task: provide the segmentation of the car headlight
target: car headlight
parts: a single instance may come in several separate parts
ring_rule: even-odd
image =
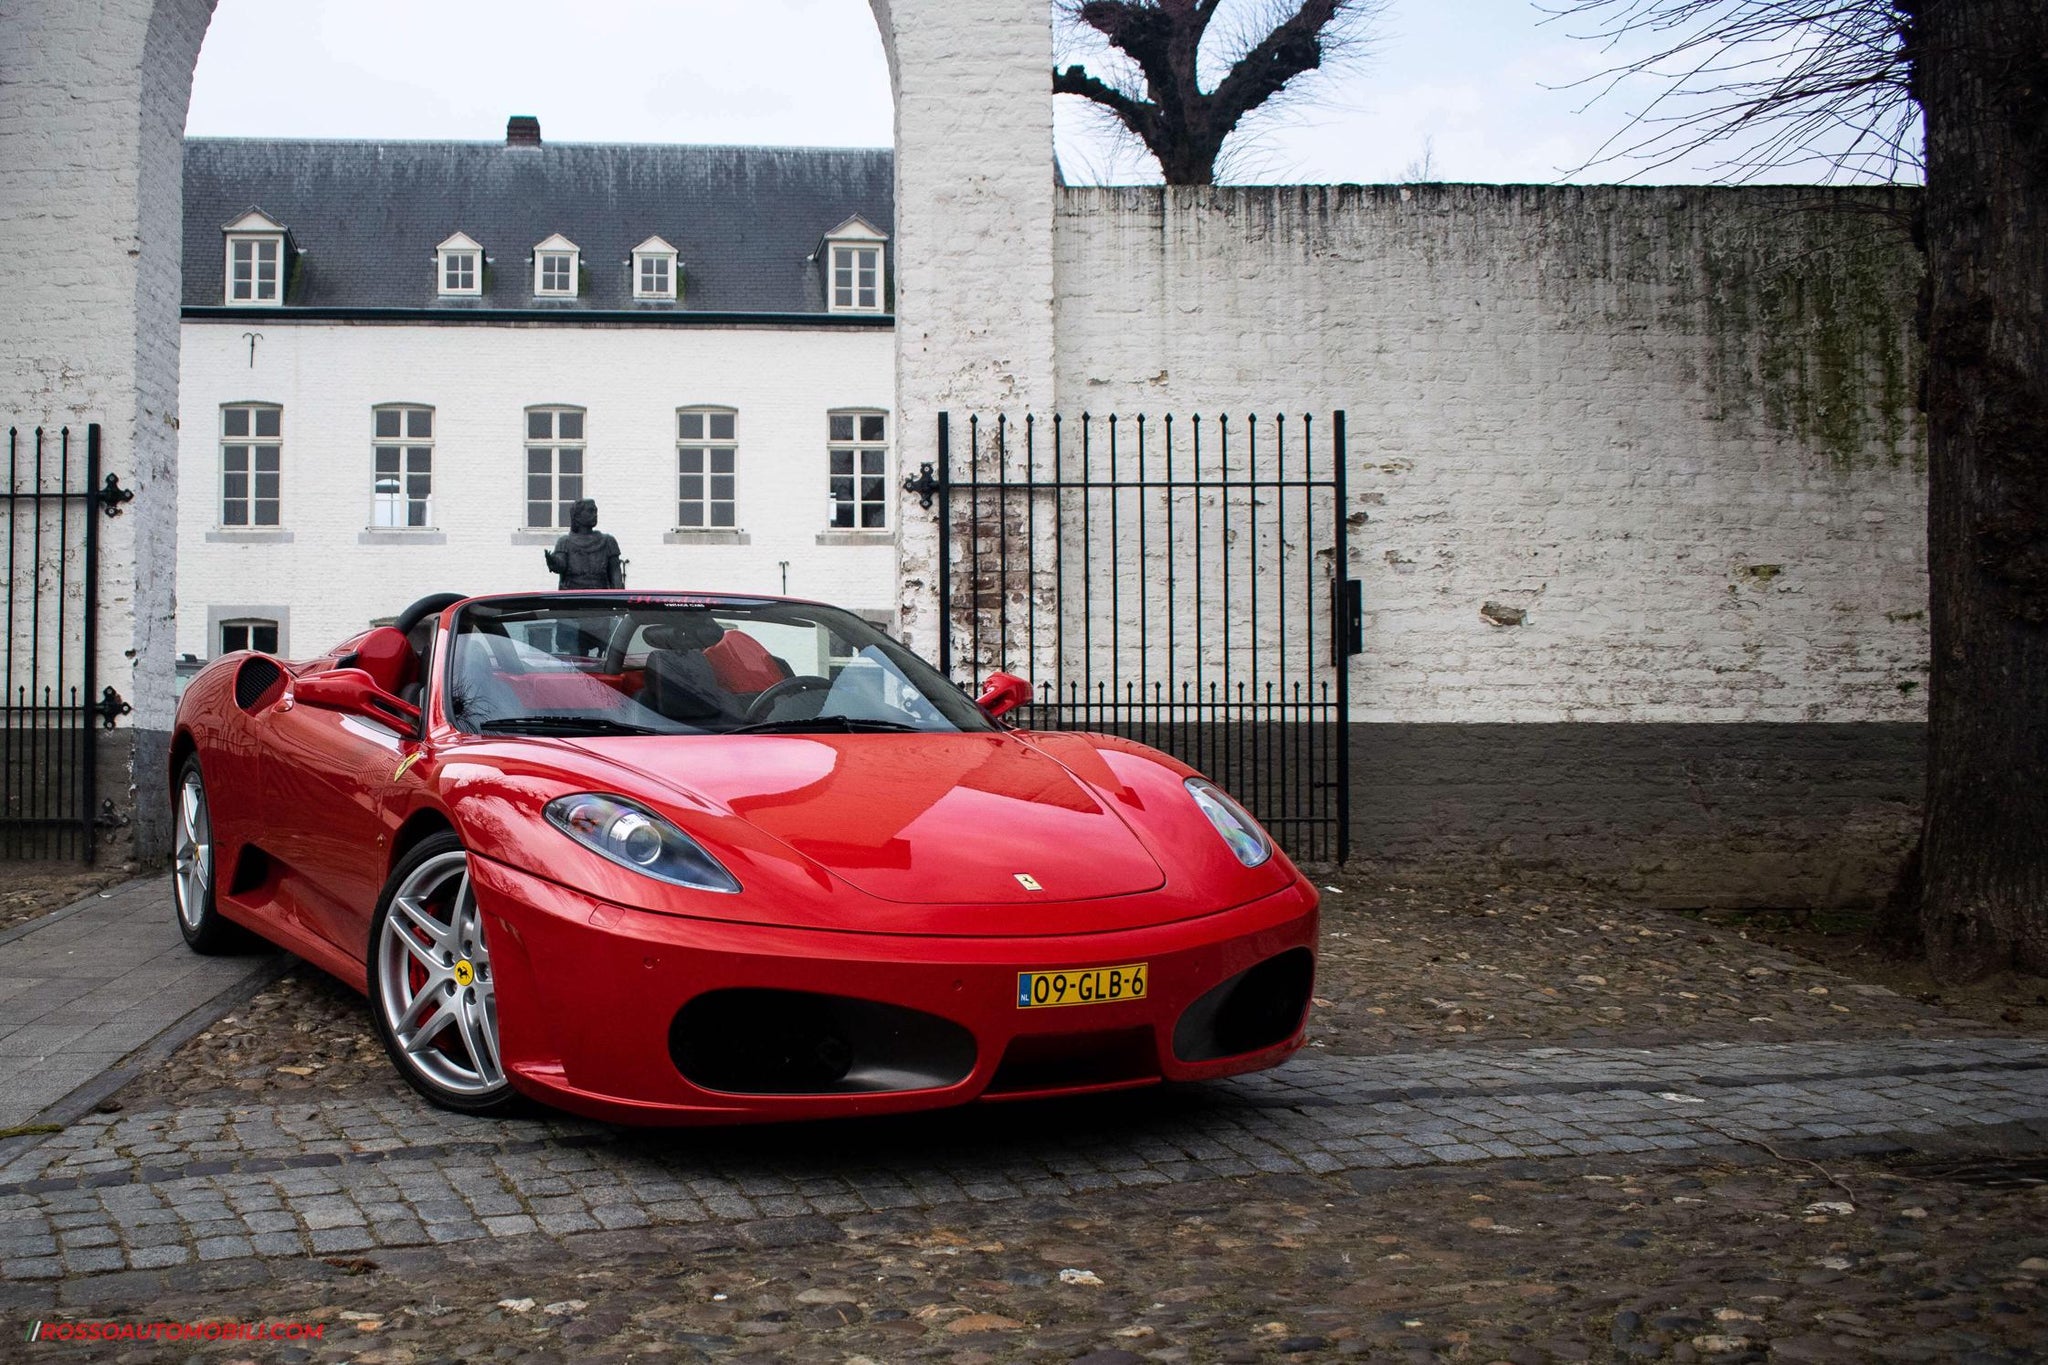
[[[703,847],[666,820],[622,798],[588,793],[564,796],[548,803],[543,813],[551,824],[602,857],[658,880],[694,889],[733,894],[742,890],[736,879]]]
[[[1269,860],[1273,852],[1272,842],[1250,814],[1214,784],[1203,778],[1191,778],[1185,782],[1186,789],[1237,858],[1247,867],[1257,867]]]

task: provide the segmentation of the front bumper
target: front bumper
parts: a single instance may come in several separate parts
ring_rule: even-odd
[[[991,1099],[1074,1093],[1243,1073],[1275,1065],[1301,1046],[1301,1022],[1277,1042],[1232,1055],[1192,1062],[1175,1055],[1175,1029],[1191,1006],[1238,974],[1294,950],[1315,951],[1318,918],[1316,890],[1303,879],[1250,903],[1170,924],[1101,934],[990,938],[886,935],[784,929],[657,914],[619,906],[472,854],[472,886],[486,921],[499,1006],[501,1052],[514,1088],[549,1105],[608,1121],[645,1124],[772,1121],[899,1112]],[[971,1070],[951,1084],[847,1093],[757,1094],[710,1089],[687,1080],[670,1050],[671,1029],[685,1004],[716,991],[783,991],[859,1000],[937,1016],[965,1030],[974,1040]],[[1019,971],[1065,970],[1147,962],[1151,979],[1144,999],[1048,1009],[1017,1008]],[[1108,1072],[1064,1069],[1052,1058],[1065,1053],[1116,1052],[1125,1059]]]

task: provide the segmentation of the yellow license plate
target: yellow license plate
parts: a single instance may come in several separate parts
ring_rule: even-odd
[[[1017,1004],[1019,1008],[1089,1005],[1143,999],[1147,993],[1148,963],[1136,963],[1119,966],[1076,970],[1023,972],[1018,975]]]

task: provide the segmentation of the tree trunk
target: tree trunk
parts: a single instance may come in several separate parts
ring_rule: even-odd
[[[2039,0],[1914,0],[1908,50],[1927,133],[1927,185],[1924,203],[1928,274],[1926,301],[1931,657],[1929,760],[1919,919],[1930,966],[1943,979],[1968,981],[2005,968],[2048,974],[2048,8]]]

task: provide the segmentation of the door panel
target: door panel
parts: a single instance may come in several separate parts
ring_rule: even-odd
[[[356,717],[306,705],[278,715],[270,783],[278,855],[290,866],[312,930],[354,959],[366,951],[369,922],[386,873],[386,809],[397,767],[418,742]]]

